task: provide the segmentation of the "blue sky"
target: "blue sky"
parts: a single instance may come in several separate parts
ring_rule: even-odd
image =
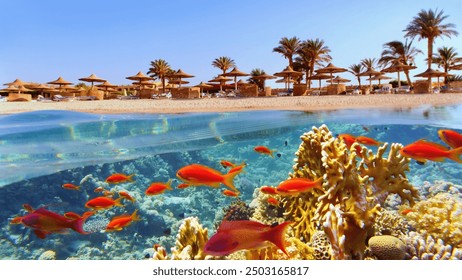
[[[77,84],[79,78],[94,74],[116,84],[130,84],[125,77],[133,75],[140,71],[147,72],[150,62],[156,59],[165,59],[173,69],[179,69],[196,76],[189,80],[191,85],[211,79],[221,71],[211,66],[211,61],[220,56],[232,57],[241,71],[248,72],[255,68],[261,68],[271,75],[287,66],[287,60],[272,51],[282,37],[296,36],[303,40],[321,38],[331,50],[334,65],[347,68],[365,58],[379,58],[384,43],[394,40],[404,41],[404,28],[421,9],[442,9],[449,17],[445,22],[455,24],[460,36],[451,38],[438,38],[435,43],[435,49],[440,46],[453,46],[462,57],[462,0],[430,1],[426,0],[414,1],[407,0],[395,1],[307,1],[295,0],[287,1],[259,0],[209,1],[205,0],[187,1],[88,1],[58,1],[6,0],[0,2],[1,19],[0,32],[0,84],[19,79],[44,83],[54,80],[59,76]],[[419,68],[410,73],[415,75],[425,70],[425,55],[420,55],[415,59]],[[417,41],[413,45],[426,52],[426,40]],[[353,79],[353,75],[342,73],[343,77]]]

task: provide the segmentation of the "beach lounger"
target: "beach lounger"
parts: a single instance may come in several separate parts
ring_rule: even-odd
[[[89,101],[96,100],[96,96],[80,96],[76,98],[78,99],[76,100],[83,101]]]
[[[0,95],[0,102],[7,102],[7,97],[3,96]]]
[[[38,95],[37,100],[39,102],[50,102],[54,101],[49,98],[45,98],[44,96],[40,95]]]
[[[141,99],[137,96],[133,95],[129,95],[125,96],[118,96],[118,99],[121,100],[128,100]]]
[[[67,97],[57,94],[55,96],[54,94],[53,101],[61,102],[59,101],[68,101],[73,100],[69,97]]]

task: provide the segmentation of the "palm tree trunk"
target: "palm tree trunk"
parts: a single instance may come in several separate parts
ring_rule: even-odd
[[[409,75],[409,70],[404,70],[405,76],[406,74],[406,79],[409,86],[412,87],[412,83]]]
[[[161,77],[162,81],[162,89],[163,87],[162,93],[165,93],[165,76],[163,76]]]
[[[433,38],[428,38],[428,52],[427,56],[428,64],[428,68],[431,68],[433,52]],[[431,77],[428,77],[428,93],[430,93],[432,92],[432,88]]]

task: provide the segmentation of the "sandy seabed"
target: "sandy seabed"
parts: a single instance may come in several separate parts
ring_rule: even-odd
[[[452,93],[450,94],[400,94],[345,96],[297,96],[275,97],[241,98],[215,98],[193,99],[153,99],[125,100],[81,101],[51,102],[0,102],[0,114],[10,114],[41,110],[67,110],[83,112],[108,114],[131,113],[175,113],[198,112],[226,112],[250,110],[295,110],[308,111],[338,109],[369,108],[409,108],[427,105],[451,105],[462,104],[462,93]]]

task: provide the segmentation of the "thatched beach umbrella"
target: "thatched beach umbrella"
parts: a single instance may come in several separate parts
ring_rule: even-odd
[[[370,80],[372,77],[373,76],[381,75],[383,73],[375,70],[376,69],[370,68],[368,70],[359,74],[359,76],[369,76],[370,91],[372,91],[372,80]]]
[[[334,78],[327,82],[330,82],[331,84],[333,83],[338,83],[336,84],[344,83],[352,81],[350,80],[345,78],[339,77],[341,76],[337,76]]]
[[[386,73],[392,73],[397,72],[398,82],[398,88],[401,87],[400,74],[400,72],[409,70],[417,68],[415,66],[407,65],[399,61],[398,61],[386,68],[381,70],[381,72]]]
[[[61,93],[62,86],[68,85],[72,85],[74,83],[64,80],[60,75],[57,80],[46,83],[49,84],[57,85],[59,86],[59,90]]]
[[[440,77],[451,76],[451,74],[450,74],[429,68],[427,70],[414,76],[415,77],[421,77],[430,78],[437,77],[437,81],[438,89],[440,88],[440,84],[439,79]]]
[[[94,82],[106,82],[106,80],[98,77],[94,74],[91,74],[90,76],[82,78],[79,78],[80,81],[84,81],[92,83],[91,84],[91,89],[93,89]]]
[[[9,83],[5,83],[4,85],[10,86],[10,85],[18,87],[18,86],[23,85],[23,86],[27,84],[23,81],[19,79],[15,79],[14,81]]]
[[[236,67],[234,67],[230,72],[223,74],[223,76],[227,76],[234,77],[235,90],[237,90],[237,86],[238,86],[237,82],[237,78],[238,76],[240,77],[244,76],[248,76],[251,74],[245,73],[241,71]]]
[[[344,68],[338,67],[336,66],[331,63],[329,63],[326,67],[322,68],[316,70],[316,73],[328,73],[330,74],[331,84],[333,83],[333,73],[339,73],[348,71],[349,70]]]
[[[291,77],[292,78],[299,77],[303,75],[303,73],[298,71],[293,70],[290,66],[289,66],[284,69],[284,70],[280,72],[274,73],[274,76],[283,77],[287,78],[287,80],[286,89],[289,90],[290,88]]]
[[[331,76],[324,73],[316,73],[318,74],[308,77],[308,79],[313,80],[318,80],[319,82],[319,90],[321,90],[321,80],[328,79],[332,78],[331,77]]]
[[[185,84],[190,82],[186,82],[184,83],[182,82],[182,78],[191,78],[196,76],[189,74],[188,74],[183,71],[184,70],[179,69],[174,73],[167,76],[167,77],[171,78],[178,79],[179,82],[178,83],[174,82],[174,83],[179,85],[180,88],[181,86],[181,84]],[[170,83],[172,83],[171,79],[169,82]]]
[[[392,78],[387,76],[386,76],[382,74],[378,75],[377,75],[373,77],[366,79],[369,80],[378,80],[379,82],[378,81],[378,86],[382,85],[381,84],[381,80],[387,80]]]
[[[208,82],[213,83],[218,82],[220,85],[220,91],[222,91],[222,88],[224,84],[228,81],[231,81],[232,79],[224,77],[225,76],[220,75],[218,76],[217,77],[213,79],[208,81]]]
[[[132,76],[126,77],[126,79],[133,80],[139,82],[140,90],[142,89],[143,83],[142,85],[141,81],[153,80],[153,78],[146,75],[140,71],[137,74]]]
[[[202,82],[198,84],[193,86],[194,87],[199,87],[201,92],[201,97],[202,95],[204,87],[205,88],[210,88],[214,86],[207,84],[203,82]]]

